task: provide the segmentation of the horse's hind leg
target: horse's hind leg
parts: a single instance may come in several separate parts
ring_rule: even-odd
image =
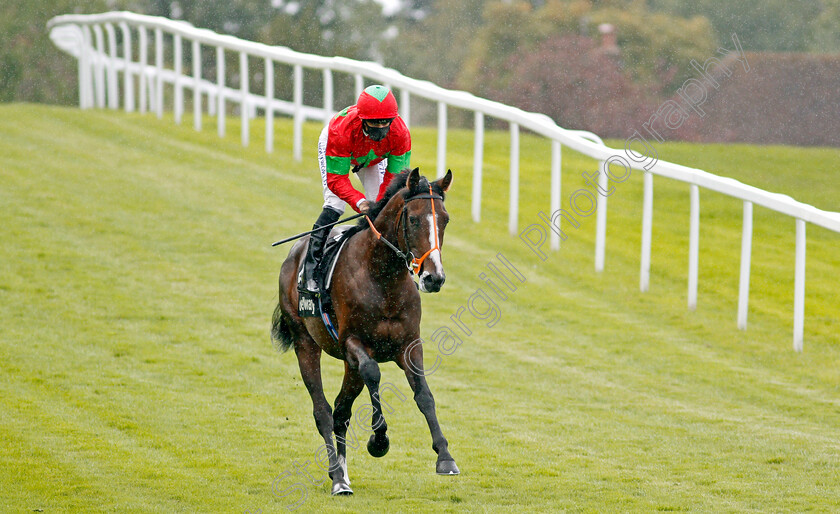
[[[358,370],[352,369],[345,361],[345,373],[341,389],[335,401],[333,414],[334,422],[334,430],[339,463],[344,474],[345,481],[349,486],[350,482],[347,472],[346,455],[346,449],[348,442],[354,450],[358,447],[355,432],[350,425],[353,403],[364,387],[364,382]],[[348,428],[351,432],[351,440],[346,439]]]
[[[396,362],[404,371],[410,386],[414,394],[415,401],[419,409],[426,418],[432,437],[434,450],[438,455],[436,466],[436,473],[443,475],[456,475],[460,472],[453,458],[448,450],[448,442],[443,434],[436,416],[434,399],[426,381],[423,363],[422,345],[409,345],[405,352],[401,352]]]
[[[337,453],[333,444],[333,420],[332,411],[324,395],[321,377],[320,363],[321,349],[308,335],[303,335],[295,345],[295,350],[298,360],[302,378],[313,402],[313,413],[318,431],[324,439],[327,453],[329,458],[329,466],[328,473],[332,480],[332,494],[352,494],[352,490],[346,482],[337,457]]]
[[[377,362],[367,354],[360,340],[352,336],[346,339],[347,359],[350,370],[357,370],[368,389],[371,396],[371,403],[373,408],[372,421],[373,433],[368,441],[367,448],[370,454],[375,457],[381,457],[388,453],[389,447],[389,441],[386,434],[387,426],[382,411],[379,392],[379,383],[381,375]]]

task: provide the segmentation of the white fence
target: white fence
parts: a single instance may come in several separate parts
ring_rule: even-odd
[[[123,12],[113,12],[96,15],[66,15],[53,18],[48,25],[55,44],[78,59],[80,108],[119,108],[121,98],[124,110],[155,111],[160,118],[164,108],[164,84],[172,85],[175,122],[180,123],[184,113],[184,88],[193,91],[193,120],[196,130],[200,130],[205,96],[209,115],[217,115],[218,135],[224,136],[227,103],[240,105],[242,145],[249,145],[249,121],[260,109],[265,117],[266,152],[273,151],[275,113],[294,117],[293,155],[296,160],[302,160],[302,124],[306,119],[325,120],[335,112],[332,74],[343,73],[353,77],[356,95],[360,94],[367,81],[389,85],[400,92],[401,116],[410,124],[411,97],[425,98],[437,104],[437,175],[445,172],[448,107],[454,107],[473,112],[475,137],[471,213],[474,221],[480,221],[485,115],[509,122],[511,136],[509,230],[515,236],[519,231],[519,129],[524,128],[552,140],[550,213],[557,213],[561,207],[561,152],[563,145],[601,162],[601,171],[625,151],[608,148],[595,134],[561,128],[545,115],[527,112],[460,91],[447,90],[426,81],[412,79],[375,63],[298,53],[284,47],[269,46],[219,34],[178,21]],[[748,306],[752,234],[752,213],[754,204],[794,217],[796,228],[793,344],[796,351],[803,351],[804,323],[806,223],[812,223],[840,233],[840,214],[817,209],[784,195],[767,192],[730,179],[660,160],[647,169],[628,152],[630,167],[644,172],[644,187],[640,289],[647,292],[649,282],[654,174],[690,184],[690,209],[688,287],[688,307],[696,308],[699,240],[699,187],[743,200],[743,224],[740,281],[737,321],[739,329],[746,329]],[[597,202],[595,261],[596,271],[603,271],[608,198],[602,195]],[[303,104],[304,69],[322,73],[323,105],[309,106]],[[275,98],[274,63],[293,66],[293,92],[291,102]],[[250,91],[249,59],[264,60],[264,92]],[[205,46],[216,52],[216,82],[202,79],[201,52]],[[239,84],[235,88],[226,83],[225,52],[239,53]],[[183,74],[183,44],[191,44],[192,75]],[[550,248],[559,249],[560,235],[551,230]],[[599,173],[599,188],[607,189],[608,172]],[[168,40],[172,51],[166,67],[163,53]],[[150,46],[154,51],[154,63],[149,62]]]

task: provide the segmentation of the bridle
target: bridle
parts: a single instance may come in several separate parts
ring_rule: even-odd
[[[403,252],[395,245],[382,236],[382,235],[374,226],[369,216],[365,216],[368,222],[377,239],[382,241],[404,261],[410,273],[415,274],[420,268],[427,257],[435,250],[440,251],[438,230],[436,212],[434,204],[435,199],[443,200],[442,196],[433,193],[430,185],[428,194],[422,193],[405,199],[404,206],[399,215],[397,221],[396,228],[398,235],[401,223],[403,227],[403,239],[404,245],[407,251]],[[431,206],[433,223],[432,228],[434,235],[434,246],[419,258],[415,257],[414,253],[410,249],[408,239],[408,224],[403,222],[403,217],[407,210],[409,201],[429,199]]]

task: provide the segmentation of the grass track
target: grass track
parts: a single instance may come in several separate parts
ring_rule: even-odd
[[[311,486],[299,475],[279,482],[286,487],[298,482],[307,495],[298,511],[377,512],[542,512],[575,511],[828,512],[840,510],[840,378],[838,372],[840,236],[809,225],[804,354],[792,352],[794,220],[757,208],[748,331],[736,327],[741,202],[701,190],[700,302],[696,313],[686,310],[688,185],[656,179],[651,293],[638,293],[641,179],[635,174],[610,197],[606,272],[593,272],[594,219],[586,219],[545,263],[507,233],[507,135],[487,133],[483,224],[469,222],[471,133],[454,130],[447,141],[456,182],[446,204],[452,216],[444,250],[448,281],[442,293],[424,297],[423,335],[428,339],[484,284],[477,276],[501,251],[527,279],[499,308],[501,318],[491,328],[466,314],[472,335],[450,356],[427,344],[427,363],[440,357],[440,368],[429,378],[446,435],[463,474],[455,479],[436,477],[428,430],[412,401],[390,397],[391,453],[375,460],[360,448],[348,455],[354,497],[329,498],[327,482]],[[248,149],[241,148],[235,119],[220,140],[209,118],[202,133],[152,116],[29,105],[0,105],[0,364],[0,511],[281,512],[297,498],[272,495],[272,480],[314,457],[319,441],[294,356],[276,354],[268,341],[269,318],[276,300],[276,275],[287,250],[270,249],[272,240],[309,228],[320,208],[320,190],[313,150],[319,126],[306,126],[304,163],[292,161],[288,122],[279,119],[275,154],[266,156],[257,122]],[[838,209],[839,188],[831,180],[840,156],[838,149],[673,144],[657,146],[660,157],[739,179],[827,209]],[[533,223],[548,204],[547,144],[523,134],[520,227]],[[434,174],[435,132],[415,128],[413,162]],[[595,170],[593,160],[564,151],[564,192],[584,187],[579,172]],[[325,358],[324,373],[328,399],[338,392],[342,366]],[[406,394],[409,388],[395,365],[385,364],[382,377]]]

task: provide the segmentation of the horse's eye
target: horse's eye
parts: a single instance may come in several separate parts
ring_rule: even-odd
[[[409,223],[414,227],[419,227],[420,225],[420,218],[416,216],[409,216]]]

